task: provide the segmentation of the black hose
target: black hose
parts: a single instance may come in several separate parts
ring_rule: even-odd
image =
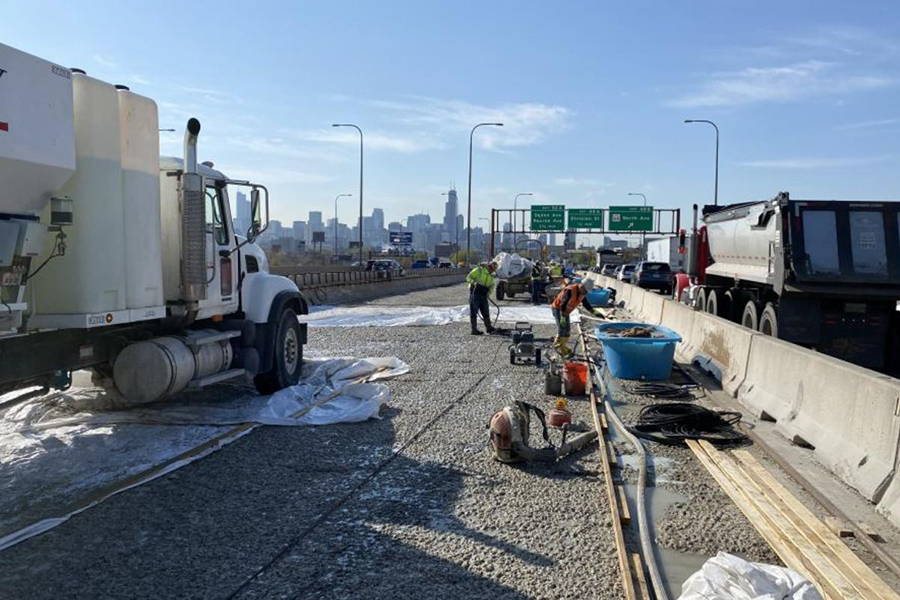
[[[649,405],[640,410],[636,423],[628,429],[638,436],[648,440],[670,445],[679,445],[690,439],[702,439],[718,445],[739,445],[747,442],[747,436],[735,429],[735,425],[741,420],[742,416],[739,412],[709,410],[703,407],[688,403],[673,402]]]
[[[696,399],[692,392],[700,389],[700,386],[693,384],[679,384],[664,382],[639,382],[630,385],[626,388],[629,392],[658,399]]]

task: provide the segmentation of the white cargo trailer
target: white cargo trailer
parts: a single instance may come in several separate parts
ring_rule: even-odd
[[[669,236],[662,238],[658,238],[647,240],[646,245],[646,260],[652,262],[660,262],[669,264],[672,272],[677,272],[685,269],[686,265],[685,260],[686,254],[689,248],[689,242],[685,240],[685,247],[684,252],[680,251],[680,241],[679,236]]]
[[[307,312],[307,304],[292,281],[268,273],[266,256],[253,241],[268,223],[268,192],[262,184],[230,179],[207,164],[196,164],[200,121],[190,118],[185,131],[184,157],[160,157],[157,103],[122,86],[115,86],[0,44],[0,280],[0,393],[25,387],[60,388],[69,385],[73,369],[89,368],[113,382],[125,397],[134,402],[155,401],[189,387],[200,387],[230,378],[249,377],[267,394],[298,381],[307,329],[296,317]],[[227,194],[235,186],[250,189],[253,223],[249,232],[234,232]]]

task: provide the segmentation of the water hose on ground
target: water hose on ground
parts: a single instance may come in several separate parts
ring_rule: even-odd
[[[605,413],[612,422],[618,432],[624,436],[635,448],[639,458],[639,469],[637,491],[637,505],[639,532],[643,556],[657,600],[669,600],[657,563],[653,545],[650,535],[646,507],[647,457],[642,442],[628,430],[608,401],[605,401]],[[608,398],[608,390],[595,362],[591,361],[591,372],[601,391],[602,397]],[[587,356],[587,344],[583,330],[579,327],[581,333],[583,349]]]

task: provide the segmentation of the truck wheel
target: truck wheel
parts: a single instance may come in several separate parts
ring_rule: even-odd
[[[296,384],[301,374],[303,346],[300,342],[301,338],[300,325],[293,309],[287,308],[282,313],[277,325],[273,341],[274,347],[274,366],[269,372],[258,374],[254,379],[254,383],[258,391],[262,394],[272,394],[279,390]]]
[[[708,292],[706,302],[706,312],[710,314],[715,316],[719,316],[719,292],[714,289],[709,289]]]
[[[774,306],[771,302],[767,303],[759,319],[759,330],[762,334],[777,338],[778,336],[777,313]]]
[[[723,297],[723,305],[724,309],[722,314],[723,318],[733,321],[736,321],[736,310],[739,306],[737,291],[729,289],[724,292]]]
[[[701,311],[706,311],[707,307],[707,292],[706,288],[700,288],[697,292],[695,300],[695,306]]]
[[[756,302],[752,300],[748,300],[744,306],[744,307],[741,319],[741,325],[756,332],[759,327],[759,321],[758,310]]]
[[[505,287],[502,282],[501,282],[497,284],[496,291],[496,297],[498,301],[502,301],[504,299],[505,295]]]

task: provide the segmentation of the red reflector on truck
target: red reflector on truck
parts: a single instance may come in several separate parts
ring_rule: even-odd
[[[7,131],[8,133],[9,127],[9,126],[7,122],[0,122],[0,131]]]

